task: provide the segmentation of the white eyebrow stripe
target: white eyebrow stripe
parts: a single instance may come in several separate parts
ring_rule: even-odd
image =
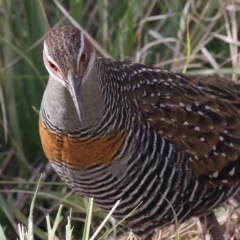
[[[84,35],[82,31],[80,33],[80,40],[81,42],[79,52],[77,59],[77,64],[76,62],[77,66],[77,72],[79,72],[79,68],[80,66],[79,61],[80,63],[80,58],[82,54],[84,47]]]
[[[62,75],[63,77],[63,74],[61,70],[58,65],[49,54],[48,52],[48,48],[45,41],[44,42],[44,49],[47,60],[51,61],[58,69]],[[51,77],[56,80],[62,84],[66,87],[67,87],[67,82],[60,78],[54,74],[52,72],[48,65],[45,65],[46,68]]]
[[[45,41],[44,42],[44,50],[48,60],[52,62],[58,69],[61,73],[63,76],[63,74],[59,66],[55,60],[54,62],[54,60],[49,54],[48,48]]]

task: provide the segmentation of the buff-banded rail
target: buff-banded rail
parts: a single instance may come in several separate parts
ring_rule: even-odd
[[[125,220],[125,225],[141,240],[150,240],[156,229],[175,223],[174,213],[180,223],[193,216],[202,217],[206,215],[208,226],[213,225],[211,229],[215,240],[224,239],[214,215],[212,211],[234,194],[239,186],[240,174],[240,84],[223,78],[184,74],[138,63],[96,57],[93,45],[81,30],[67,25],[50,31],[44,41],[43,58],[45,66],[50,75],[41,104],[39,124],[41,141],[45,154],[60,177],[71,189],[85,197],[94,197],[94,202],[106,212],[109,212],[118,199],[122,200],[112,216],[121,220],[128,214],[141,202],[143,202],[132,215]]]

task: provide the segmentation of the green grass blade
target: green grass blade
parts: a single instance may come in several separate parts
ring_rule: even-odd
[[[0,239],[3,240],[7,240],[6,236],[5,235],[1,225],[0,226]]]
[[[48,236],[48,240],[50,240],[50,237],[49,237],[51,234],[52,230],[50,218],[48,214],[46,216],[47,230]]]
[[[28,237],[30,238],[32,237],[33,239],[33,213],[36,200],[37,194],[40,184],[42,178],[42,174],[41,173],[36,189],[31,203],[29,216],[28,221]]]
[[[25,225],[26,226],[28,225],[28,221],[27,217],[23,214],[19,208],[15,206],[15,203],[13,202],[14,201],[9,199],[8,204],[8,209],[11,209],[12,216],[13,214],[17,219],[17,223],[19,223],[19,222]],[[35,235],[39,237],[41,239],[46,239],[46,233],[38,227],[35,224],[33,228],[34,229],[33,231]]]
[[[38,70],[32,61],[20,50],[12,44],[2,37],[0,35],[0,41],[7,45],[8,46],[17,53],[22,56],[22,57],[30,66],[33,70],[40,81],[45,87],[45,82],[44,82],[42,77]]]
[[[32,106],[32,109],[35,110],[33,111],[37,113],[38,116],[40,112],[39,109],[38,109],[34,106]]]
[[[54,233],[55,234],[57,228],[62,219],[62,216],[61,215],[63,206],[62,203],[59,207],[59,209],[57,213],[57,215],[54,222],[52,230]]]
[[[186,73],[187,68],[189,64],[191,53],[191,39],[189,29],[189,20],[190,22],[189,17],[189,16],[188,14],[187,21],[187,53],[186,60],[183,71],[181,72]]]
[[[70,209],[70,213],[68,217],[68,222],[66,226],[66,240],[71,240],[72,238],[73,226],[71,229],[71,223],[72,209]]]
[[[91,223],[92,212],[93,206],[93,198],[90,198],[88,204],[86,217],[84,226],[84,230],[82,239],[84,240],[88,240],[89,238],[90,229]]]

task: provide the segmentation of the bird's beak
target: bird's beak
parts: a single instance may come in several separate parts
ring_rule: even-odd
[[[80,97],[82,82],[82,76],[74,76],[72,72],[70,71],[68,71],[68,77],[67,75],[68,81],[67,87],[72,97],[76,110],[78,116],[81,122],[82,122],[82,109]]]

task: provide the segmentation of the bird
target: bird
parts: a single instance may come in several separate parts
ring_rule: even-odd
[[[109,212],[118,199],[122,200],[112,216],[117,219],[122,219],[137,206],[136,211],[124,221],[125,226],[131,230],[139,240],[148,240],[152,238],[156,230],[175,223],[175,217],[181,223],[192,217],[205,218],[215,240],[224,239],[213,211],[235,193],[239,187],[240,173],[240,84],[234,81],[214,76],[190,75],[129,61],[120,61],[108,58],[98,57],[92,43],[80,29],[70,26],[63,26],[51,30],[44,39],[43,60],[45,67],[49,74],[49,79],[42,98],[39,117],[39,128],[41,143],[46,156],[61,179],[78,194],[87,198],[93,197],[96,204],[106,212]]]

